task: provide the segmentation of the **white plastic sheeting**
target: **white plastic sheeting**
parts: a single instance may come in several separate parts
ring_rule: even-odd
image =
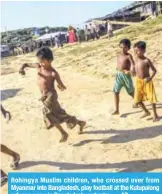
[[[37,38],[36,41],[43,40],[50,40],[51,38],[55,38],[53,37],[60,35],[58,34],[65,35],[68,33],[66,32],[57,32],[53,33],[45,34]]]

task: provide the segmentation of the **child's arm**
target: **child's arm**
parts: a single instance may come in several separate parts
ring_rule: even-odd
[[[37,63],[26,63],[22,65],[19,71],[20,74],[25,75],[25,70],[24,72],[25,68],[29,67],[32,68],[37,68],[38,69],[39,68],[39,64]]]
[[[148,64],[152,71],[152,75],[148,78],[147,77],[147,82],[151,81],[154,77],[157,71],[153,64],[152,64],[151,60],[148,59]]]
[[[56,75],[54,75],[56,80],[58,84],[58,88],[63,91],[64,90],[66,89],[65,85],[64,85],[58,72],[54,69],[53,70],[55,74]]]
[[[131,64],[131,71],[133,75],[134,77],[136,73],[135,70],[135,63],[133,58],[131,54],[129,54],[129,60]]]

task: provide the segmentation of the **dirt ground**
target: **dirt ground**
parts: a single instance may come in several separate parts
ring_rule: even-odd
[[[72,65],[66,65],[66,60],[69,64],[69,59],[64,57],[68,49],[75,48],[74,44],[69,48],[65,48],[61,51],[56,52],[56,60],[55,65],[67,87],[67,91],[61,92],[58,89],[59,100],[67,112],[87,122],[84,134],[78,136],[78,128],[71,130],[66,129],[69,134],[69,140],[65,143],[59,143],[60,135],[56,129],[46,130],[43,122],[41,109],[43,104],[37,100],[41,97],[36,83],[37,75],[35,69],[28,69],[26,76],[19,76],[18,70],[22,62],[35,62],[35,57],[33,53],[31,54],[9,58],[2,60],[1,79],[1,91],[2,103],[6,109],[10,111],[12,115],[12,120],[7,124],[2,117],[2,143],[16,151],[21,155],[21,161],[17,172],[41,172],[64,171],[96,171],[118,172],[149,171],[162,172],[162,94],[161,96],[162,81],[161,77],[162,69],[159,60],[157,64],[158,73],[155,78],[155,86],[159,102],[157,106],[158,113],[161,119],[158,123],[152,123],[152,115],[146,119],[139,119],[142,113],[140,109],[132,109],[133,100],[128,96],[124,90],[121,92],[120,116],[110,116],[114,109],[114,105],[112,89],[113,88],[114,76],[110,76],[109,80],[92,75],[90,65],[88,73],[83,71],[83,64],[87,62],[82,61],[82,65],[76,68]],[[2,153],[2,169],[6,172],[11,172],[10,166],[11,158]],[[111,75],[115,75],[115,54],[114,57],[105,70],[102,65],[102,72],[109,71]],[[84,53],[78,57],[78,61],[85,57],[85,60],[89,60]],[[3,194],[7,193],[7,184],[1,190]],[[97,56],[91,55],[91,64],[93,58],[98,57],[96,60],[102,60]],[[151,106],[146,103],[149,110],[152,112]],[[100,40],[98,44],[105,42],[105,40]],[[85,42],[81,47],[87,47]],[[76,69],[82,68],[81,72]]]

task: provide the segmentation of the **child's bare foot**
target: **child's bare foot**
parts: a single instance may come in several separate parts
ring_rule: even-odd
[[[14,156],[12,164],[9,166],[14,170],[16,170],[19,164],[20,159],[20,155],[19,154],[15,154],[15,156]]]
[[[67,124],[67,128],[72,129],[76,126],[76,124],[68,123]]]
[[[137,104],[133,104],[133,108],[138,108],[141,107]]]
[[[141,119],[151,115],[149,111],[147,112],[146,112],[140,117]]]
[[[119,111],[116,111],[111,114],[113,115],[119,115]]]
[[[153,118],[153,122],[157,122],[161,119],[157,116]]]
[[[60,143],[66,142],[68,138],[68,134],[66,133],[65,132],[62,136],[61,140],[60,138]]]
[[[79,132],[79,134],[83,134],[83,128],[85,127],[86,123],[85,121],[79,121],[79,123],[78,123],[80,127]]]

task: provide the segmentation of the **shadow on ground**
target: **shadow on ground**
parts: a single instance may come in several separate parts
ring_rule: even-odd
[[[102,130],[88,131],[83,133],[86,134],[106,134],[114,134],[116,135],[109,137],[107,140],[106,138],[102,139],[90,139],[84,140],[78,143],[73,145],[73,146],[77,147],[79,146],[83,146],[86,144],[93,142],[100,142],[104,144],[113,143],[126,143],[132,141],[139,140],[144,139],[142,140],[154,138],[158,136],[162,135],[162,125],[160,125],[158,126],[148,127],[144,128],[129,130]]]
[[[11,89],[1,90],[1,101],[3,101],[9,98],[11,98],[15,96],[16,96],[17,93],[23,89],[19,88],[17,89]]]
[[[106,169],[119,169],[120,172],[145,172],[154,170],[162,168],[162,159],[152,159],[148,160],[144,160],[128,161],[119,163],[115,163],[111,164],[112,163],[91,164],[81,164],[71,163],[61,162],[43,161],[27,161],[20,163],[18,170],[40,165],[44,165],[58,167],[60,171],[61,170],[83,170]]]
[[[138,110],[139,111],[127,113],[121,115],[120,117],[125,118],[130,115],[138,113],[141,113],[142,111],[139,107]],[[157,109],[162,109],[162,104],[161,103],[157,103],[156,106]],[[150,105],[146,105],[146,107],[150,107],[146,109],[151,110],[152,110],[152,106],[151,108],[152,105],[148,104]]]

